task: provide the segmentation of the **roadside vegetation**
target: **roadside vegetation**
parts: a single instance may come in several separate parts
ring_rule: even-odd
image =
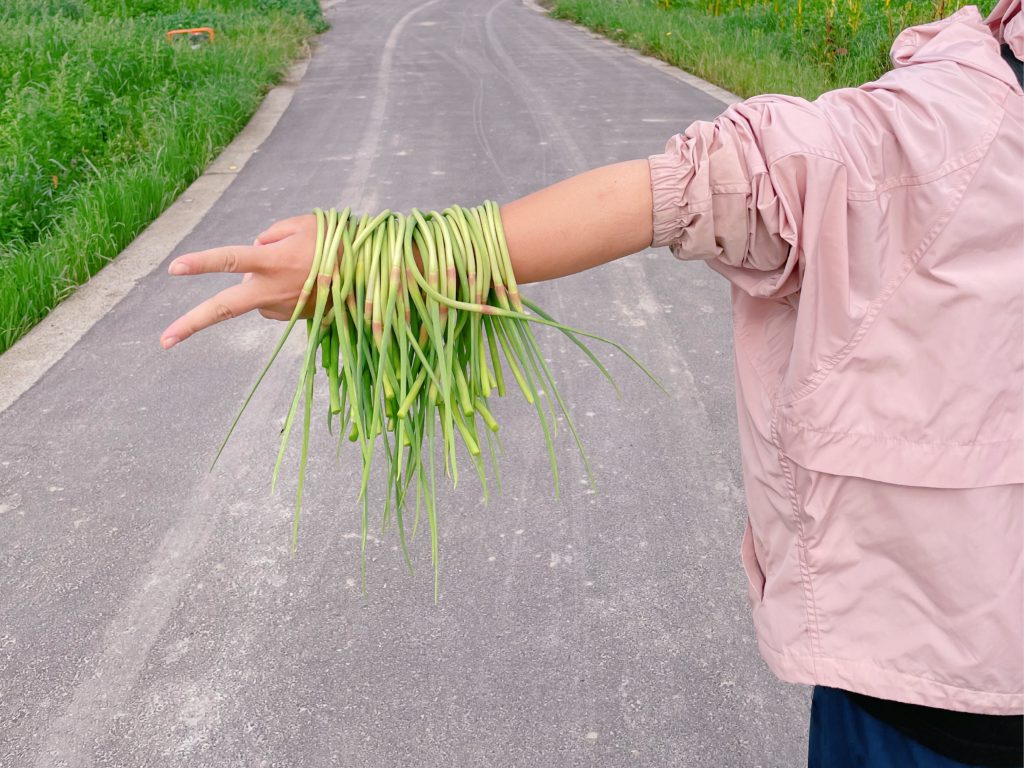
[[[324,25],[316,0],[4,0],[0,5],[0,146],[0,354],[8,348],[66,296],[115,256],[191,182],[246,123],[265,93],[300,52],[307,37]],[[214,43],[165,38],[169,29],[209,26],[215,29]]]
[[[553,0],[553,15],[576,21],[615,40],[666,61],[746,98],[763,93],[783,93],[813,99],[826,90],[857,85],[876,79],[890,67],[888,54],[892,41],[902,28],[944,17],[968,3],[963,0],[729,0]],[[996,0],[983,0],[976,4],[984,16],[990,12]]]

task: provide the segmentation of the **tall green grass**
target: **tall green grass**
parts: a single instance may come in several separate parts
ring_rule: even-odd
[[[5,0],[0,8],[0,91],[8,95],[0,104],[0,353],[9,347],[56,305],[118,253],[190,183],[250,118],[265,92],[300,50],[304,40],[323,23],[314,0],[69,0]],[[164,34],[170,29],[201,25],[215,28],[216,42],[194,48],[187,42],[168,43]]]
[[[785,93],[812,99],[830,89],[859,85],[877,78],[889,68],[888,52],[895,34],[907,26],[942,18],[968,3],[963,0],[745,0],[553,0],[553,15],[579,22],[611,38],[669,62],[744,97],[765,93]],[[982,0],[976,3],[983,14],[989,13],[996,0]]]

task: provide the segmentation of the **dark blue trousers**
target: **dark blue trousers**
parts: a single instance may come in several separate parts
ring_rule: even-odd
[[[924,747],[861,709],[841,691],[816,685],[813,692],[810,724],[808,768],[964,768],[965,764],[944,757]]]

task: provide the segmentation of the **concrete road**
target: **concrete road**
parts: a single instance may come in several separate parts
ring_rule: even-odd
[[[254,316],[234,321],[163,354],[157,336],[170,319],[229,279],[172,280],[155,269],[0,417],[0,764],[3,768],[66,767],[715,766],[800,766],[805,758],[808,691],[776,682],[757,656],[738,553],[745,512],[736,439],[727,287],[710,271],[659,250],[528,292],[561,319],[614,337],[639,353],[673,393],[664,397],[620,356],[601,350],[624,392],[621,401],[580,354],[555,335],[541,335],[594,463],[598,491],[589,489],[567,433],[558,440],[564,492],[555,500],[540,428],[526,405],[508,397],[498,408],[505,448],[504,493],[485,508],[472,481],[442,495],[442,599],[434,606],[427,537],[414,542],[415,575],[406,573],[393,530],[370,538],[366,597],[360,593],[356,453],[333,459],[333,438],[317,429],[297,556],[289,556],[296,450],[276,496],[268,492],[278,430],[292,391],[299,349],[292,345],[261,389],[214,473],[206,470],[235,410],[271,350],[280,327]],[[342,202],[362,209],[424,207],[509,199],[588,167],[659,152],[670,134],[721,111],[722,104],[630,55],[513,0],[344,0],[329,6],[330,22],[294,99],[268,140],[176,252],[248,240],[274,218]]]

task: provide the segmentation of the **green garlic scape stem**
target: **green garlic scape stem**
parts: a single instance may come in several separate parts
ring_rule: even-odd
[[[385,210],[374,216],[316,209],[316,248],[309,272],[283,334],[240,409],[216,455],[216,461],[296,323],[316,295],[307,325],[307,340],[295,390],[288,409],[270,486],[275,487],[301,401],[302,435],[291,547],[296,546],[309,452],[317,359],[328,383],[328,427],[338,418],[338,451],[345,437],[358,444],[361,465],[358,500],[362,503],[361,572],[365,586],[365,557],[369,526],[371,467],[376,456],[382,456],[386,486],[381,527],[396,526],[404,558],[412,568],[408,545],[415,540],[422,508],[427,512],[436,601],[439,593],[439,543],[435,451],[439,440],[445,474],[458,486],[458,459],[463,448],[478,477],[487,504],[488,494],[482,436],[500,493],[498,423],[491,398],[506,395],[504,365],[510,371],[526,401],[534,407],[543,431],[557,497],[560,488],[554,442],[561,413],[578,448],[589,482],[594,483],[580,436],[531,327],[539,325],[557,329],[578,347],[619,392],[611,374],[581,339],[595,339],[619,349],[661,388],[665,389],[636,358],[614,341],[560,323],[521,296],[515,278],[497,203],[489,201],[475,208],[447,207],[442,213],[413,210],[407,215]],[[417,502],[408,537],[406,504],[414,493]]]

